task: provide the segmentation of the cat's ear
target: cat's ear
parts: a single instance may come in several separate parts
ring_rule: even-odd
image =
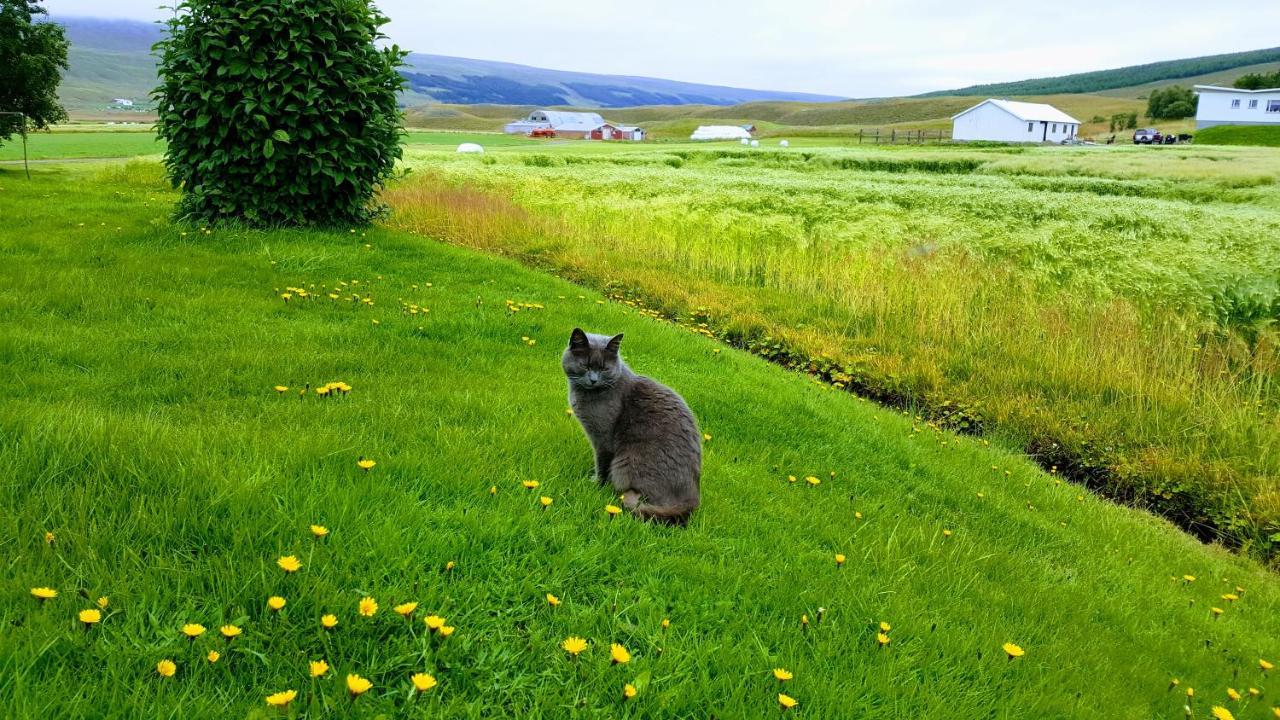
[[[574,328],[571,334],[570,341],[570,348],[574,350],[587,350],[589,347],[589,341],[585,332],[579,328]]]
[[[610,339],[607,343],[606,348],[610,351],[616,354],[619,351],[620,345],[624,335],[620,333]]]

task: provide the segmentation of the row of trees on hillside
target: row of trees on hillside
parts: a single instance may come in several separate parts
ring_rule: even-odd
[[[1233,86],[1239,89],[1256,90],[1263,89],[1280,88],[1280,67],[1273,72],[1251,73],[1243,75],[1234,81]]]

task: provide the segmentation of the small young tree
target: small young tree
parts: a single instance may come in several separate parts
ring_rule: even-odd
[[[162,84],[152,93],[157,105],[159,134],[167,143],[165,162],[172,183],[184,191],[177,213],[184,220],[214,223],[235,221],[257,226],[366,223],[377,210],[374,195],[391,174],[401,154],[402,121],[397,95],[405,82],[397,70],[406,54],[397,47],[378,48],[386,18],[367,0],[183,0],[168,24],[167,37],[156,45]]]
[[[41,129],[67,118],[66,112],[58,102],[57,91],[62,71],[68,68],[68,44],[63,26],[48,22],[34,22],[35,17],[47,14],[38,2],[26,0],[0,0],[0,112],[22,114],[25,118],[13,115],[0,115],[0,143],[25,129]]]

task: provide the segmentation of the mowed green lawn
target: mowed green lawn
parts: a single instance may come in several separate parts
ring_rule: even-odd
[[[153,161],[40,168],[30,183],[10,167],[0,174],[0,368],[10,383],[0,410],[0,553],[6,560],[0,596],[0,716],[213,717],[265,713],[267,694],[295,689],[294,716],[755,718],[775,714],[779,689],[798,700],[796,717],[1175,717],[1189,701],[1196,718],[1223,704],[1239,718],[1269,718],[1280,690],[1258,661],[1280,662],[1280,581],[1246,559],[1203,546],[1150,516],[1101,502],[1003,450],[945,434],[602,299],[596,294],[514,264],[399,232],[205,231],[168,222],[173,197]],[[623,332],[629,362],[684,392],[707,433],[703,507],[687,531],[653,527],[603,512],[612,497],[590,480],[590,449],[567,409],[558,357],[570,329]],[[86,631],[76,619],[100,597],[109,598],[101,622]],[[457,629],[448,639],[429,634],[421,619],[432,612]],[[353,672],[373,682],[367,695],[350,700],[344,678]],[[347,396],[322,398],[313,389],[338,380],[353,386]],[[409,677],[430,672],[440,685],[415,697]],[[572,635],[591,643],[575,661],[560,646]],[[630,663],[610,665],[610,642],[630,650]],[[324,658],[332,669],[310,680],[307,663]],[[381,606],[372,618],[356,613],[364,596]],[[180,634],[186,622],[209,628],[194,641]],[[42,604],[29,591],[44,585],[60,593]],[[228,643],[217,629],[233,622],[244,634]],[[290,554],[303,564],[293,575],[275,563]],[[420,603],[407,621],[391,609],[404,602]],[[178,666],[171,679],[156,674],[162,658]],[[1011,641],[1026,651],[1011,661],[1001,647]],[[891,625],[886,648],[876,641],[880,622]],[[318,541],[307,528],[315,522],[331,531]],[[326,633],[319,619],[330,612],[339,624]],[[278,613],[267,608],[271,595],[288,601]],[[775,666],[795,674],[780,687]]]

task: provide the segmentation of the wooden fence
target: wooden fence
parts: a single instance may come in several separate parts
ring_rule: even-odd
[[[943,130],[903,130],[893,129],[886,131],[879,129],[870,130],[860,129],[858,133],[858,143],[883,144],[920,144],[950,142],[951,138],[950,132]]]

